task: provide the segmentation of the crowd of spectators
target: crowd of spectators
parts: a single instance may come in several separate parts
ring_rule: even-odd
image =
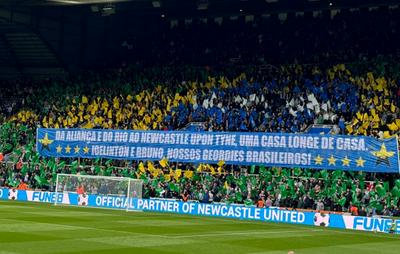
[[[7,153],[7,160],[14,163],[12,169],[3,165],[1,169],[1,184],[17,187],[22,181],[32,188],[42,188],[54,190],[54,178],[56,173],[72,173],[128,176],[142,179],[145,183],[144,197],[190,198],[204,202],[230,202],[250,204],[260,204],[260,198],[264,205],[339,211],[347,210],[356,205],[368,214],[396,214],[400,195],[399,183],[395,178],[380,174],[376,175],[335,171],[320,171],[295,169],[265,168],[208,165],[172,164],[166,167],[146,162],[105,162],[86,160],[78,161],[39,158],[34,148],[34,131],[37,126],[52,128],[92,128],[177,130],[194,121],[204,122],[207,130],[216,131],[302,132],[309,125],[315,123],[327,123],[337,125],[337,133],[350,134],[375,135],[386,138],[398,133],[399,106],[397,82],[386,77],[375,77],[371,71],[362,76],[355,76],[343,63],[322,71],[316,66],[304,66],[300,65],[282,66],[280,73],[273,76],[264,76],[259,74],[243,73],[232,79],[222,76],[212,76],[204,71],[196,74],[197,80],[180,80],[176,77],[163,83],[161,77],[168,74],[170,70],[155,69],[145,73],[135,68],[101,74],[88,73],[71,81],[48,82],[46,88],[38,87],[32,91],[26,91],[25,106],[15,113],[7,116],[7,121],[2,126],[2,150]],[[156,74],[153,81],[149,73]],[[396,128],[387,127],[394,122]]]
[[[35,131],[38,126],[49,128],[87,128],[155,130],[178,130],[193,122],[203,122],[207,131],[278,132],[300,133],[312,124],[322,123],[334,125],[335,133],[374,136],[380,138],[390,138],[400,132],[400,91],[399,80],[400,66],[393,51],[398,40],[396,10],[383,17],[379,11],[369,13],[371,19],[368,28],[373,31],[365,42],[364,30],[355,27],[354,20],[359,16],[342,13],[333,19],[304,17],[266,25],[260,21],[248,29],[251,24],[215,26],[191,25],[172,32],[160,44],[170,49],[155,46],[153,54],[160,56],[167,53],[174,64],[163,67],[142,67],[147,64],[99,72],[84,72],[63,80],[46,80],[38,82],[27,80],[0,83],[4,91],[1,95],[0,108],[0,186],[17,187],[24,184],[31,188],[54,190],[56,173],[73,173],[112,176],[128,176],[142,179],[144,183],[144,196],[189,199],[205,202],[226,202],[336,211],[356,211],[365,214],[399,215],[400,197],[400,182],[397,175],[371,174],[336,171],[255,167],[240,167],[232,165],[199,165],[171,163],[165,167],[158,163],[132,161],[81,160],[41,158],[35,150]],[[218,67],[192,67],[196,63],[213,63],[234,58],[236,53],[242,67],[218,63]],[[279,58],[290,63],[276,65],[266,69],[259,60],[268,56],[272,63]],[[203,34],[210,31],[216,35],[213,44],[204,42]],[[299,64],[295,57],[305,61],[322,61],[317,64]],[[293,44],[302,39],[302,44],[294,50]],[[321,60],[321,55],[335,64],[329,64]],[[356,61],[350,64],[338,64],[339,61]],[[323,31],[313,36],[315,30]],[[241,33],[231,32],[234,28]],[[356,41],[352,36],[360,36]],[[325,21],[329,26],[323,27]]]
[[[320,14],[309,12],[303,14],[295,13],[288,13],[286,17],[279,17],[279,13],[268,16],[255,15],[253,19],[246,19],[246,14],[237,16],[237,20],[226,17],[220,22],[210,18],[205,23],[203,19],[194,19],[189,22],[180,19],[173,27],[168,21],[163,28],[153,35],[151,41],[146,37],[142,38],[133,32],[126,35],[126,41],[131,47],[122,46],[124,56],[130,56],[125,60],[142,61],[152,66],[155,64],[163,66],[171,64],[182,64],[218,66],[224,66],[229,63],[234,65],[263,64],[269,64],[316,63],[326,65],[341,62],[345,63],[369,60],[378,54],[391,55],[398,55],[399,29],[400,12],[399,8],[389,10],[385,7],[375,10],[354,10],[344,9],[332,16],[329,10]]]

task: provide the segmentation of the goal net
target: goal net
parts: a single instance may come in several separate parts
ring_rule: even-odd
[[[62,200],[62,201],[55,197],[55,204],[86,206],[90,206],[97,207],[95,206],[114,208],[125,208],[127,211],[129,208],[128,204],[130,199],[135,198],[142,198],[143,181],[141,180],[124,177],[82,175],[64,174],[57,174],[55,193],[57,198],[59,193],[62,193],[69,196],[68,201]],[[98,197],[112,197],[118,198],[116,203],[105,204],[100,205],[95,203]],[[76,197],[76,200],[71,200],[71,196]]]

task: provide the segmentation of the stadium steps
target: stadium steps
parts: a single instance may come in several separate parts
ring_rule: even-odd
[[[58,61],[56,57],[53,53],[37,35],[28,31],[27,33],[8,33],[5,35],[13,50],[21,66],[33,66],[38,65],[47,66],[58,65]]]
[[[14,61],[18,74],[26,77],[37,78],[60,77],[66,77],[66,72],[55,53],[47,43],[34,31],[30,28],[15,24],[0,22],[0,32],[4,33],[3,40],[8,46],[11,53],[10,59]],[[12,70],[6,68],[2,71],[6,74],[9,72],[11,76]],[[1,53],[1,47],[0,49],[0,55]]]
[[[21,73],[18,69],[17,64],[13,55],[13,53],[10,48],[4,37],[0,34],[0,78],[5,79],[14,79],[20,76]]]

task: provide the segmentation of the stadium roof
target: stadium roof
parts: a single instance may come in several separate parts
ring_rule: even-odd
[[[358,8],[364,8],[386,6],[399,6],[399,0],[0,0],[0,16],[7,17],[11,17],[13,13],[23,13],[23,15],[33,15],[34,12],[37,16],[48,17],[57,12],[54,9],[62,9],[63,15],[76,16],[77,13],[81,14],[100,13],[104,16],[115,14],[122,14],[128,17],[133,17],[142,18],[148,16],[160,16],[169,19],[198,18],[255,15],[302,12],[323,11]]]
[[[60,5],[81,5],[104,4],[116,4],[121,5],[127,10],[131,10],[133,9],[138,11],[150,8],[170,10],[175,9],[182,10],[184,9],[204,11],[213,11],[217,10],[221,11],[226,10],[228,11],[233,8],[237,9],[239,8],[250,11],[253,10],[271,10],[280,11],[289,9],[294,10],[321,9],[330,8],[348,8],[378,6],[399,4],[399,0],[0,0],[0,5],[7,6],[16,6],[20,5],[41,6],[45,5],[49,6]]]

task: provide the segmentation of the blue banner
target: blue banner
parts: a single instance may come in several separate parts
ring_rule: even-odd
[[[174,131],[147,131],[80,129],[48,129],[38,128],[37,133],[37,149],[42,156],[57,157],[103,158],[129,160],[149,160],[156,161],[166,158],[171,161],[215,164],[223,160],[226,164],[243,165],[256,165],[329,169],[333,170],[338,169],[347,170],[396,173],[400,172],[398,147],[397,138],[382,140],[364,136],[323,135],[313,134],[262,133],[238,132],[196,132]]]
[[[220,217],[244,220],[248,220],[305,225],[366,231],[389,233],[391,228],[394,228],[394,233],[400,234],[400,220],[395,220],[390,218],[366,217],[337,214],[330,214],[325,212],[303,211],[290,210],[278,208],[259,208],[252,206],[217,204],[208,204],[193,202],[183,202],[174,200],[160,199],[133,199],[122,196],[111,196],[78,194],[71,192],[60,193],[25,190],[21,190],[0,188],[0,199],[34,202],[51,203],[88,207],[103,208],[126,210],[133,210],[171,213],[198,216]]]

